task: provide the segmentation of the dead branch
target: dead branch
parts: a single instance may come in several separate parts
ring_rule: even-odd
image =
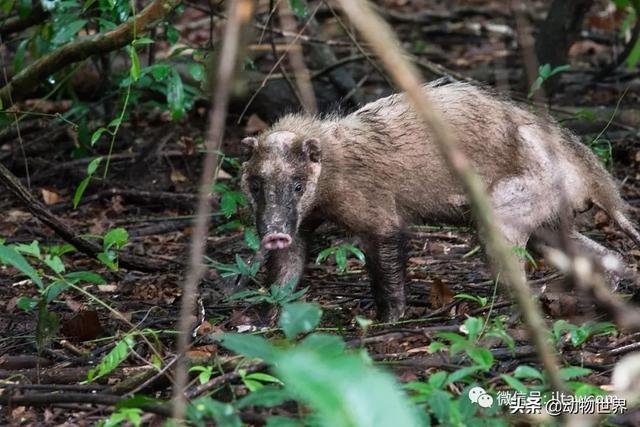
[[[42,22],[49,17],[49,13],[44,10],[40,2],[35,2],[34,6],[31,10],[29,15],[23,18],[18,16],[13,16],[6,19],[0,27],[0,39],[5,39],[9,34],[17,33],[41,22]]]
[[[338,3],[354,25],[369,42],[397,84],[403,89],[419,116],[431,131],[441,154],[464,188],[474,212],[479,228],[485,239],[488,256],[495,261],[505,284],[513,293],[521,309],[533,343],[544,366],[546,374],[552,387],[557,390],[564,390],[565,386],[559,374],[559,369],[555,354],[547,343],[547,330],[540,310],[526,282],[526,278],[496,225],[495,217],[483,184],[469,161],[457,147],[453,133],[439,115],[433,108],[422,86],[417,69],[404,57],[399,43],[389,26],[377,15],[365,1],[339,0]]]
[[[86,37],[65,45],[49,54],[44,56],[25,68],[16,75],[0,89],[0,99],[5,108],[11,105],[12,101],[22,98],[30,93],[47,77],[68,65],[85,59],[91,56],[107,53],[125,46],[133,41],[134,37],[145,32],[180,4],[181,0],[155,0],[133,18],[115,28],[111,31]]]
[[[230,91],[235,76],[243,32],[252,18],[254,7],[253,0],[239,0],[228,3],[228,15],[218,67],[215,87],[212,98],[213,106],[210,112],[208,132],[206,138],[207,153],[204,160],[192,240],[187,274],[182,287],[183,291],[178,329],[177,353],[180,358],[188,348],[193,311],[195,303],[198,284],[202,276],[204,268],[202,262],[210,220],[211,206],[209,202],[209,194],[217,178],[218,155],[224,134]],[[187,361],[181,358],[176,367],[175,382],[173,392],[174,399],[172,415],[175,420],[183,420],[185,409],[185,397],[183,391],[187,381]]]
[[[70,243],[78,250],[92,257],[103,251],[102,247],[96,243],[85,239],[81,237],[69,226],[56,216],[42,203],[38,200],[25,188],[17,177],[3,165],[0,162],[0,183],[12,194],[23,203],[26,208],[37,218],[50,228],[64,240]],[[181,266],[176,262],[158,261],[148,257],[141,257],[120,252],[119,257],[119,262],[122,267],[129,269],[150,272],[167,271],[176,269]]]

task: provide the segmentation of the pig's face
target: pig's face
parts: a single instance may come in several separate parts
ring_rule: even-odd
[[[286,249],[295,237],[301,222],[312,208],[321,167],[321,152],[319,140],[312,138],[306,138],[289,131],[276,131],[262,135],[258,138],[248,137],[243,140],[243,144],[249,146],[252,151],[251,158],[243,164],[241,183],[242,189],[252,205],[256,219],[256,226],[264,248],[268,250]]]

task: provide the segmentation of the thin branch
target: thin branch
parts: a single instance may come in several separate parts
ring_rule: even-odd
[[[217,177],[218,155],[224,133],[231,87],[234,80],[241,44],[241,35],[252,17],[254,5],[252,0],[238,0],[229,3],[228,21],[225,30],[222,48],[219,60],[216,84],[212,98],[213,106],[210,113],[208,134],[206,140],[207,153],[204,160],[199,195],[187,274],[184,282],[178,330],[177,353],[180,358],[188,348],[191,325],[198,284],[202,276],[204,268],[202,263],[210,220],[211,206],[209,202],[209,195]],[[185,397],[183,391],[187,382],[187,361],[181,358],[176,367],[176,379],[173,391],[174,400],[172,415],[177,422],[182,422],[185,411]]]
[[[551,386],[557,390],[566,390],[559,373],[559,369],[556,357],[547,340],[548,334],[541,312],[526,282],[526,278],[497,226],[493,212],[482,181],[475,172],[471,163],[457,147],[454,135],[446,123],[432,107],[415,68],[402,53],[399,42],[388,25],[372,10],[368,2],[361,0],[337,0],[343,10],[355,26],[369,42],[397,84],[403,89],[419,116],[431,131],[441,154],[464,188],[473,208],[478,225],[486,240],[486,248],[490,258],[497,261],[501,276],[510,290],[512,290],[521,309],[534,345],[541,359]]]
[[[99,253],[103,252],[103,248],[96,243],[85,239],[81,237],[69,226],[56,216],[42,203],[38,200],[21,184],[20,180],[3,165],[0,163],[0,183],[19,200],[23,203],[26,208],[36,217],[55,232],[59,236],[64,240],[70,243],[78,250],[94,258]],[[164,261],[158,261],[148,257],[141,257],[121,252],[118,254],[119,264],[123,267],[130,269],[149,272],[166,271],[179,268],[180,264]]]
[[[179,4],[182,0],[155,0],[133,18],[117,27],[111,31],[82,38],[77,41],[67,44],[34,62],[12,77],[14,78],[0,89],[0,99],[6,109],[11,103],[10,94],[17,100],[29,94],[43,81],[49,76],[71,64],[85,59],[93,55],[103,54],[123,47],[132,42],[134,37],[143,33],[149,29],[158,21],[162,19]]]

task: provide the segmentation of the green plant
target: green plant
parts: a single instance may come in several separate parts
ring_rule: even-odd
[[[554,324],[552,332],[556,343],[560,343],[562,338],[565,333],[568,333],[569,341],[573,347],[581,347],[590,337],[615,334],[617,333],[616,326],[610,322],[593,322],[589,321],[584,323],[580,326],[573,325],[565,320],[557,320]]]
[[[479,296],[472,295],[464,293],[459,293],[461,294],[457,294],[452,298],[464,300],[471,301],[476,303],[482,307],[486,306],[488,302],[488,298],[487,297]]]
[[[118,270],[118,251],[128,243],[128,232],[123,228],[115,228],[106,233],[102,238],[103,251],[96,256],[102,263],[112,270]]]
[[[557,66],[552,68],[550,64],[539,65],[538,72],[538,76],[532,84],[528,94],[528,98],[532,98],[536,91],[540,89],[546,80],[557,74],[568,71],[572,67],[568,64]]]
[[[326,260],[329,257],[333,255],[335,259],[338,270],[338,272],[343,273],[347,270],[348,266],[347,261],[348,255],[351,254],[354,256],[363,264],[365,263],[365,254],[358,248],[351,244],[341,244],[336,246],[332,246],[321,251],[316,259],[316,264],[320,264]]]
[[[517,256],[523,260],[528,261],[534,268],[538,268],[537,262],[536,262],[534,258],[531,254],[527,249],[522,247],[515,246],[511,249]]]
[[[303,296],[307,292],[308,288],[305,288],[295,291],[295,287],[297,280],[293,279],[284,285],[273,284],[269,289],[261,288],[257,290],[246,290],[238,292],[230,296],[225,300],[229,301],[242,300],[251,303],[264,303],[282,306],[286,304],[294,302]]]
[[[188,411],[189,419],[198,425],[204,425],[206,419],[212,419],[222,426],[240,426],[237,410],[246,406],[274,406],[286,400],[297,400],[314,412],[299,420],[283,417],[275,417],[266,425],[316,425],[336,427],[353,427],[383,425],[418,426],[423,425],[415,407],[411,405],[391,376],[372,366],[370,360],[363,351],[349,351],[340,337],[316,333],[311,333],[298,342],[296,338],[301,334],[311,332],[318,324],[321,314],[320,308],[312,304],[295,303],[284,306],[279,323],[285,334],[286,341],[277,347],[260,336],[240,334],[223,334],[218,339],[223,346],[248,358],[258,358],[269,364],[283,385],[264,386],[232,404],[218,402],[210,398],[193,402]]]
[[[245,262],[240,255],[235,254],[235,264],[226,264],[217,262],[206,256],[204,257],[207,265],[212,268],[214,268],[221,272],[221,277],[247,276],[254,279],[260,267],[260,265],[257,261],[250,265]]]

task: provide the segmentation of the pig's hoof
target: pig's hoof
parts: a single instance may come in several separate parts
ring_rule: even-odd
[[[378,309],[378,318],[380,322],[390,323],[395,322],[403,318],[405,313],[405,309],[404,305],[400,306],[379,308]]]

